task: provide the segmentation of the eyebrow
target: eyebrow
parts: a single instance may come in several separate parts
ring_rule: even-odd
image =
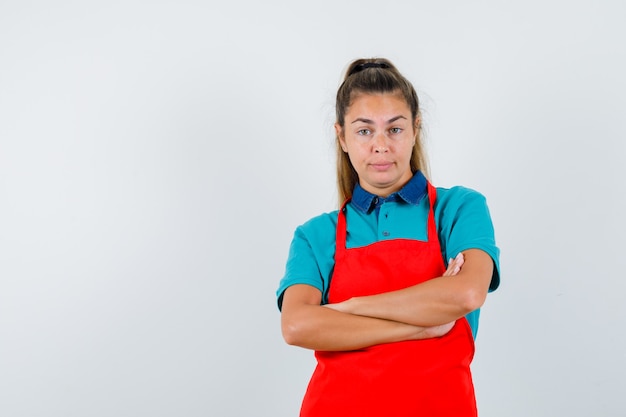
[[[373,121],[369,119],[362,118],[358,118],[351,122],[351,124],[353,124],[357,122],[361,122],[371,124],[373,123]],[[404,119],[407,120],[406,117],[402,116],[403,115],[399,115],[397,116],[392,118],[387,121],[387,123],[392,123],[400,119]]]

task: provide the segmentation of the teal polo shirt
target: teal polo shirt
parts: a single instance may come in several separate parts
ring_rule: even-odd
[[[427,224],[429,207],[426,178],[417,171],[409,182],[399,191],[384,198],[369,193],[356,184],[351,201],[346,205],[347,235],[346,247],[351,248],[360,247],[384,240],[401,239],[427,240]],[[500,283],[499,250],[495,243],[494,230],[485,197],[472,189],[458,186],[449,189],[436,187],[437,196],[434,206],[435,218],[444,262],[467,249],[480,249],[490,255],[494,262],[494,270],[489,290],[494,291]],[[338,211],[333,211],[313,218],[296,228],[290,247],[285,272],[277,290],[278,304],[280,309],[284,290],[292,285],[299,284],[311,285],[322,292],[322,304],[327,303],[329,284],[333,272]],[[475,338],[478,328],[480,310],[476,310],[466,316]]]

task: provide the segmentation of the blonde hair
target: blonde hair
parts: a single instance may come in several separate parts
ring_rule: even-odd
[[[414,121],[419,121],[416,125],[416,138],[411,157],[410,166],[412,173],[420,171],[428,178],[428,169],[426,156],[422,140],[419,102],[417,94],[413,86],[396,68],[389,60],[381,58],[373,58],[371,59],[359,59],[352,62],[347,69],[342,83],[337,92],[336,103],[336,122],[343,130],[345,121],[345,115],[353,99],[359,94],[386,93],[397,93],[405,99],[410,109]],[[358,175],[351,163],[348,154],[344,152],[337,135],[336,140],[336,149],[337,155],[336,166],[337,184],[340,204],[352,196],[353,189],[358,182]]]

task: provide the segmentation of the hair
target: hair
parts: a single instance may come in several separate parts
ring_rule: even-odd
[[[344,79],[337,92],[336,101],[336,122],[344,131],[345,115],[354,98],[361,94],[397,93],[403,97],[410,108],[413,121],[421,116],[418,97],[413,86],[397,69],[389,60],[382,58],[373,58],[371,59],[358,59],[352,62],[347,68]],[[343,151],[337,134],[336,141],[337,160],[336,164],[337,184],[340,204],[352,196],[353,190],[358,181],[358,175],[351,163],[348,154]],[[410,166],[412,173],[420,171],[428,177],[428,167],[421,134],[421,120],[415,128],[416,138],[411,157]]]

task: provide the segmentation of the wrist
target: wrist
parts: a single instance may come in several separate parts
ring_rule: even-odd
[[[346,308],[347,312],[348,312],[355,315],[364,315],[362,309],[360,308],[363,297],[353,297],[347,300],[346,301]]]

